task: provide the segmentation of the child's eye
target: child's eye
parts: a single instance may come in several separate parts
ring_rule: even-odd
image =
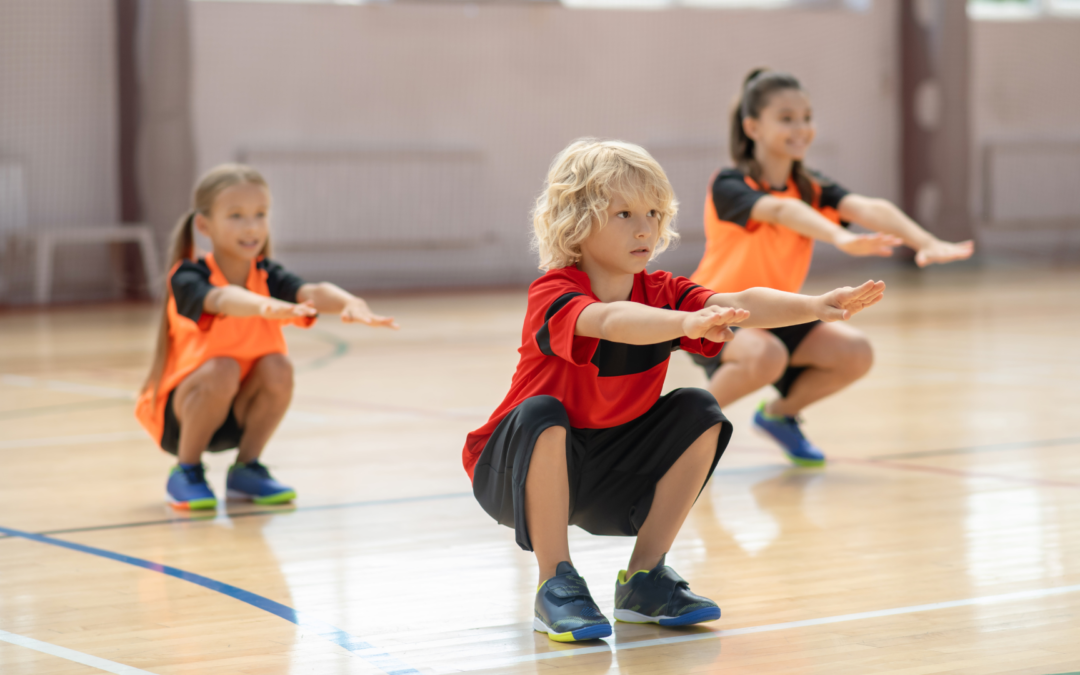
[[[630,212],[628,211],[621,211],[616,214],[618,218],[629,218],[630,216]]]
[[[647,216],[650,218],[658,218],[659,216],[658,211],[654,209],[648,212]]]

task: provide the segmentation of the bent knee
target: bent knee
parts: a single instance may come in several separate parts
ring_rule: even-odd
[[[197,384],[200,392],[229,398],[230,400],[235,397],[239,389],[241,370],[239,363],[235,359],[228,357],[216,357],[209,360],[199,367],[198,374],[199,378]]]
[[[851,340],[846,350],[845,364],[848,370],[853,374],[858,377],[865,375],[872,367],[874,360],[874,355],[872,346],[869,340],[863,335],[859,335]]]
[[[752,380],[762,386],[775,382],[782,376],[789,364],[789,353],[783,343],[772,334],[763,331],[764,335],[756,340],[752,348],[747,350],[746,356],[741,360],[741,364]]]
[[[294,371],[291,361],[283,354],[270,354],[260,358],[254,367],[254,371],[263,381],[263,386],[268,389],[283,393],[291,393],[294,385]]]

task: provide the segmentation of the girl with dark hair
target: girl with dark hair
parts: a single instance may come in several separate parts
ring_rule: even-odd
[[[951,243],[937,239],[888,201],[854,194],[803,165],[804,157],[815,136],[810,100],[798,80],[788,73],[759,69],[749,73],[731,114],[730,149],[735,167],[718,173],[707,196],[705,218],[706,252],[691,280],[716,292],[738,292],[755,286],[798,293],[809,269],[815,240],[827,242],[852,256],[891,256],[894,247],[905,244],[916,251],[915,262],[920,266],[966,259],[973,253],[973,242]],[[692,356],[710,378],[710,389],[722,408],[767,384],[773,384],[781,397],[757,408],[753,424],[776,440],[794,463],[804,466],[821,466],[825,455],[802,435],[796,416],[807,406],[842,389],[867,373],[872,363],[872,350],[865,335],[845,324],[817,322],[775,329],[739,329],[717,357]],[[848,222],[855,222],[875,232],[861,235],[847,231]]]

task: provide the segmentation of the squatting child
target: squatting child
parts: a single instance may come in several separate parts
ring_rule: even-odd
[[[683,388],[660,396],[671,351],[678,349],[705,356],[716,356],[735,325],[770,327],[809,322],[842,320],[882,299],[885,284],[871,282],[813,297],[760,288],[722,295],[665,272],[646,272],[646,265],[676,238],[672,225],[677,203],[664,171],[644,149],[627,143],[586,139],[573,142],[555,158],[534,211],[535,242],[544,274],[530,286],[519,361],[508,395],[484,426],[468,435],[462,456],[478,502],[497,522],[514,528],[519,547],[535,553],[540,571],[533,628],[560,642],[610,636],[611,627],[572,564],[567,537],[567,525],[577,525],[594,534],[638,537],[628,564],[617,576],[614,617],[620,621],[683,625],[718,619],[720,610],[715,602],[691,592],[688,584],[664,560],[693,503],[711,475],[733,431],[710,392]]]
[[[269,221],[271,198],[267,183],[258,172],[247,166],[231,164],[216,167],[201,178],[194,191],[193,209],[182,217],[173,232],[164,312],[152,368],[137,402],[136,417],[164,451],[177,456],[178,464],[172,468],[166,486],[168,502],[176,509],[215,509],[217,500],[205,477],[202,453],[238,448],[237,462],[230,467],[226,483],[228,497],[264,504],[285,503],[295,499],[295,491],[274,479],[259,458],[288,408],[293,390],[293,372],[282,331],[282,324],[312,325],[318,312],[339,313],[343,321],[397,328],[392,318],[374,315],[363,300],[330,283],[307,283],[271,260]],[[195,258],[194,229],[209,237],[213,251],[203,257]]]
[[[904,243],[916,251],[915,261],[919,266],[965,259],[973,254],[973,242],[946,243],[930,234],[889,201],[854,194],[803,164],[816,133],[809,96],[794,75],[757,68],[748,74],[730,114],[730,153],[735,166],[715,174],[706,202],[704,221],[707,247],[692,281],[723,294],[760,286],[798,293],[810,267],[815,240],[826,242],[853,256],[890,256],[894,247]],[[781,396],[759,406],[753,418],[754,425],[775,439],[795,465],[821,466],[826,455],[803,436],[797,416],[809,405],[835,393],[867,374],[874,358],[868,339],[853,327],[816,321],[770,329],[739,330],[718,356],[691,355],[709,376],[709,389],[723,407],[771,383]],[[846,229],[851,220],[876,232],[858,235]]]

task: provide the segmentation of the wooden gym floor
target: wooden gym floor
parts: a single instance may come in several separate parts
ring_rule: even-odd
[[[300,492],[295,509],[228,505],[206,520],[173,513],[162,501],[169,459],[144,436],[132,417],[132,397],[145,372],[157,314],[147,306],[102,306],[0,313],[0,671],[5,675],[99,673],[155,674],[536,673],[657,675],[691,673],[1059,673],[1080,670],[1080,332],[1080,269],[982,269],[972,265],[915,272],[881,267],[890,287],[884,303],[853,322],[872,337],[878,361],[867,379],[806,413],[806,432],[830,454],[825,470],[793,470],[770,443],[751,434],[748,421],[758,395],[727,409],[737,429],[731,446],[668,557],[671,564],[724,611],[719,622],[681,630],[618,623],[608,641],[559,645],[530,630],[535,574],[533,562],[475,503],[459,460],[464,434],[482,423],[506,391],[515,362],[525,297],[522,291],[378,297],[376,310],[396,315],[403,327],[399,334],[343,325],[325,316],[313,331],[288,330],[298,380],[293,409],[265,455],[278,476]],[[615,574],[627,559],[632,541],[572,531],[575,561],[609,618]],[[701,386],[704,378],[683,354],[674,354],[668,386]],[[228,454],[209,457],[211,483],[221,494]]]

